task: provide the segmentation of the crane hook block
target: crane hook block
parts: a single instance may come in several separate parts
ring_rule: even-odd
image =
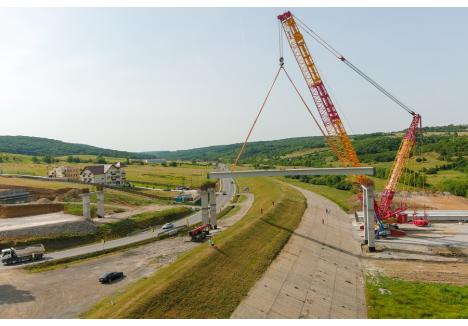
[[[280,63],[281,68],[284,64],[284,58],[282,57],[280,57],[279,61]]]

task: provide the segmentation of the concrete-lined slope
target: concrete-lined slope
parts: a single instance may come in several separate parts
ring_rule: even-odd
[[[360,244],[352,237],[350,217],[335,204],[325,198],[306,190],[295,187],[306,197],[308,206],[301,222],[288,242],[279,255],[270,266],[267,271],[233,313],[231,318],[366,318],[366,306],[364,288],[364,281],[359,258],[360,250]],[[330,213],[326,213],[326,209],[330,209]]]

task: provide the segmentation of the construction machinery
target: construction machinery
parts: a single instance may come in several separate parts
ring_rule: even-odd
[[[6,265],[25,262],[38,260],[42,259],[45,251],[45,247],[41,244],[32,245],[23,247],[14,247],[3,249],[1,251],[1,260],[4,265]]]
[[[326,88],[297,23],[295,17],[288,11],[278,16],[278,18],[291,49],[309,89],[323,124],[325,132],[321,130],[329,147],[343,165],[348,166],[360,166],[360,162],[340,117]],[[380,226],[383,220],[387,220],[400,214],[403,209],[392,209],[392,204],[397,185],[401,177],[412,150],[415,144],[417,131],[421,124],[421,116],[409,108],[349,61],[302,22],[298,20],[302,28],[337,58],[370,83],[385,95],[413,116],[411,124],[404,136],[392,167],[389,178],[379,201],[375,203],[376,218]],[[364,176],[358,176],[358,183],[365,185],[372,181]],[[280,58],[281,66],[285,60]]]
[[[204,224],[188,232],[189,236],[191,237],[191,241],[198,242],[202,242],[209,236],[211,225],[209,224]]]

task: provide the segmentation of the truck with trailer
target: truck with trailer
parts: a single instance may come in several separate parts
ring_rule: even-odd
[[[43,257],[45,250],[44,246],[41,244],[37,244],[28,246],[20,247],[12,247],[1,250],[1,260],[4,265],[7,265],[32,261],[41,260]]]

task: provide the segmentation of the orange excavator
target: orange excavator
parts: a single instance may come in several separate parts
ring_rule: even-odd
[[[343,165],[356,167],[361,165],[355,150],[329,94],[321,78],[316,65],[305,42],[303,35],[300,30],[299,26],[332,54],[405,110],[412,115],[412,121],[403,138],[392,167],[390,175],[379,201],[374,204],[377,218],[384,221],[395,217],[402,212],[405,208],[392,209],[392,204],[397,185],[403,173],[411,152],[414,147],[418,130],[421,126],[421,116],[413,111],[349,61],[311,29],[298,19],[289,11],[277,16],[291,49],[309,89],[324,126],[324,137],[331,150]],[[364,176],[358,176],[358,183],[365,185],[373,182]]]

